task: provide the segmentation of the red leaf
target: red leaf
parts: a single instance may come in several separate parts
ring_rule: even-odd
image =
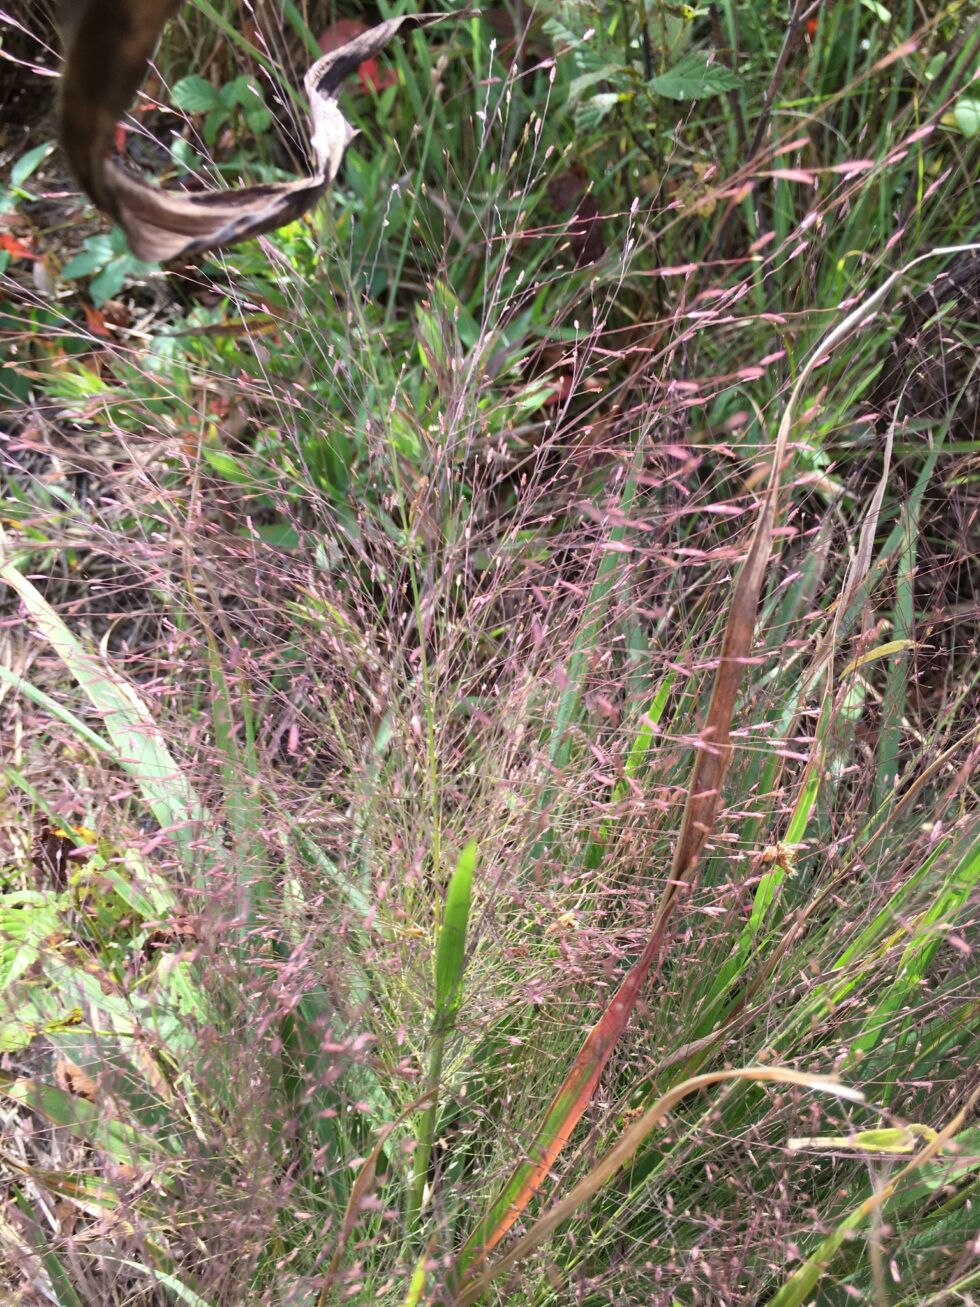
[[[106,324],[104,316],[100,310],[92,305],[83,302],[82,306],[84,311],[88,328],[93,335],[107,338],[111,338],[111,333]]]
[[[14,259],[22,258],[31,259],[36,258],[36,252],[30,245],[20,240],[10,233],[0,233],[0,251],[6,252]]]

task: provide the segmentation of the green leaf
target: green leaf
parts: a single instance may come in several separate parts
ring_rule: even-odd
[[[624,97],[620,93],[610,92],[603,92],[591,97],[587,100],[580,102],[575,109],[574,120],[577,131],[592,131]]]
[[[300,536],[294,527],[285,523],[270,523],[263,525],[256,525],[254,529],[259,538],[265,543],[275,548],[285,550],[293,550],[299,547],[301,540]]]
[[[206,160],[187,140],[180,138],[174,142],[171,152],[172,157],[177,164],[188,173],[192,173],[202,169],[206,166]]]
[[[680,101],[695,100],[739,88],[742,83],[737,75],[721,64],[707,61],[712,57],[703,51],[692,51],[670,70],[648,81],[648,89],[654,94]]]
[[[175,1298],[189,1307],[212,1307],[212,1304],[192,1290],[189,1286],[172,1274],[155,1266],[147,1267],[136,1261],[121,1257],[118,1263],[142,1274],[153,1284],[161,1286],[171,1291]]]
[[[0,901],[0,990],[5,990],[34,965],[40,955],[41,945],[59,930],[60,922],[57,903],[48,895],[33,891],[20,891],[5,895]]]
[[[246,75],[241,75],[229,84],[226,89],[230,97],[230,103],[239,105],[244,109],[251,108],[259,104],[264,105],[261,89],[252,78]]]
[[[20,187],[32,174],[44,159],[50,154],[54,147],[55,141],[48,141],[28,151],[15,162],[11,169],[10,180],[14,187]]]
[[[190,113],[200,113],[222,107],[222,100],[218,91],[203,77],[191,75],[178,80],[173,87],[172,98],[177,108]]]
[[[171,756],[165,739],[139,695],[101,655],[91,652],[77,639],[40,592],[9,560],[0,559],[0,579],[16,592],[40,636],[62,660],[100,716],[104,728],[116,751],[118,765],[137,780],[144,798],[159,825],[174,829],[174,838],[192,860],[196,860],[197,839],[196,830],[202,823],[210,827],[208,816],[186,776]]]
[[[460,853],[455,870],[447,888],[443,920],[438,938],[435,967],[436,999],[436,1012],[443,1016],[451,1015],[459,1005],[472,889],[472,881],[477,855],[477,844],[471,840]]]
[[[104,1151],[118,1164],[141,1167],[159,1156],[162,1150],[151,1134],[107,1114],[103,1106],[39,1081],[15,1078],[0,1071],[0,1096],[34,1110],[55,1125],[66,1128],[70,1133]]]
[[[585,92],[600,82],[605,81],[615,82],[620,69],[610,66],[604,66],[576,76],[570,83],[568,90],[568,98],[570,103],[575,103],[581,100]]]
[[[125,283],[130,270],[125,259],[114,259],[102,269],[89,285],[89,293],[94,304],[99,307],[107,300],[113,298],[121,290]]]
[[[259,134],[267,130],[271,124],[272,120],[269,110],[261,103],[251,103],[243,106],[242,112],[249,129],[255,134]]]
[[[243,466],[242,460],[230,454],[225,450],[208,447],[204,447],[202,451],[205,460],[212,469],[221,476],[235,484],[248,485],[254,485],[255,477],[247,466]]]
[[[204,139],[210,146],[214,145],[221,127],[227,122],[228,112],[226,108],[220,107],[208,113],[204,121],[202,131]]]
[[[963,97],[957,102],[953,111],[956,124],[962,133],[969,138],[980,134],[980,98]]]
[[[62,269],[62,276],[70,280],[93,275],[105,266],[113,257],[113,250],[110,236],[106,234],[88,238],[84,243],[83,249],[65,264]]]
[[[861,0],[861,5],[870,12],[884,25],[889,25],[892,20],[891,12],[882,4],[875,0]]]

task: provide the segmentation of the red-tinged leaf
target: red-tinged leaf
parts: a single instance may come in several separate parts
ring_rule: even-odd
[[[659,956],[672,913],[693,880],[703,847],[711,834],[732,749],[731,729],[738,689],[746,662],[750,659],[759,602],[774,537],[779,491],[798,402],[822,357],[838,347],[876,310],[899,280],[920,262],[937,254],[936,249],[917,258],[894,274],[819,340],[795,382],[784,409],[775,440],[769,474],[751,543],[735,584],[718,667],[687,796],[669,878],[647,944],[603,1016],[588,1035],[570,1073],[549,1108],[526,1160],[519,1163],[488,1213],[468,1238],[460,1253],[459,1269],[463,1277],[455,1303],[467,1307],[498,1272],[506,1269],[528,1249],[523,1240],[482,1276],[478,1267],[525,1210],[585,1110],[604,1067]]]
[[[663,1095],[629,1127],[584,1178],[568,1192],[547,1212],[538,1219],[521,1239],[483,1275],[469,1282],[454,1300],[453,1307],[469,1307],[479,1301],[492,1282],[511,1271],[519,1262],[551,1236],[556,1228],[598,1192],[636,1153],[650,1134],[684,1098],[693,1093],[721,1083],[739,1081],[796,1085],[858,1103],[864,1102],[864,1094],[825,1076],[815,1075],[780,1067],[750,1067],[717,1071],[686,1079]],[[552,1286],[558,1289],[558,1279],[552,1278]]]
[[[358,71],[359,79],[363,89],[379,91],[397,84],[397,76],[391,68],[381,72],[379,68],[378,60],[372,57],[361,64]]]
[[[89,331],[94,335],[104,338],[111,338],[111,333],[106,323],[105,318],[100,309],[90,304],[83,302],[83,309]]]
[[[32,246],[20,240],[11,233],[0,233],[0,251],[8,253],[12,259],[32,259],[36,257],[36,252]]]
[[[628,973],[609,1006],[589,1033],[578,1054],[571,1071],[547,1111],[527,1161],[518,1165],[486,1216],[467,1239],[459,1258],[460,1271],[479,1263],[500,1241],[525,1209],[545,1178],[584,1113],[607,1062],[630,1017],[639,995],[659,955],[664,929],[665,922],[651,936],[641,956]]]

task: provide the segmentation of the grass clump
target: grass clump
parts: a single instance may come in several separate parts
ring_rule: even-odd
[[[168,273],[116,263],[112,236],[73,271],[48,206],[60,188],[48,155],[10,188],[3,316],[3,857],[0,932],[5,1287],[14,1301],[77,1304],[571,1303],[938,1303],[972,1291],[977,1126],[976,520],[978,255],[969,110],[979,51],[966,11],[752,5],[697,11],[574,4],[466,16],[393,49],[384,71],[353,82],[346,113],[362,128],[321,216]],[[170,29],[134,136],[171,172],[293,172],[294,105],[279,76],[301,68],[332,15],[283,4],[250,15],[197,0]],[[216,93],[254,76],[276,127],[258,141],[233,105],[222,123],[167,87],[204,78]],[[76,251],[87,239],[76,207],[67,228]],[[152,122],[168,103],[176,144]]]

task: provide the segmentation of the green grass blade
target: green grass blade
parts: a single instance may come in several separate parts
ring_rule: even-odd
[[[435,1002],[437,1022],[450,1021],[460,1002],[472,892],[472,884],[477,855],[477,843],[471,839],[461,852],[447,888],[442,922],[439,930],[435,964]]]
[[[421,1213],[429,1170],[439,1104],[438,1097],[446,1040],[453,1027],[454,1018],[460,1002],[462,982],[466,959],[466,945],[472,895],[472,883],[477,857],[477,845],[472,839],[463,847],[447,888],[443,914],[436,945],[435,972],[435,1004],[428,1075],[428,1089],[432,1098],[421,1119],[413,1163],[413,1181],[409,1196],[408,1213],[409,1230],[415,1230]]]
[[[115,750],[116,762],[135,778],[152,813],[162,828],[173,830],[175,839],[188,855],[200,826],[206,821],[207,814],[168,749],[162,734],[134,689],[108,666],[104,659],[86,649],[32,584],[10,562],[0,562],[0,577],[19,595],[38,631],[64,663],[103,720]]]

